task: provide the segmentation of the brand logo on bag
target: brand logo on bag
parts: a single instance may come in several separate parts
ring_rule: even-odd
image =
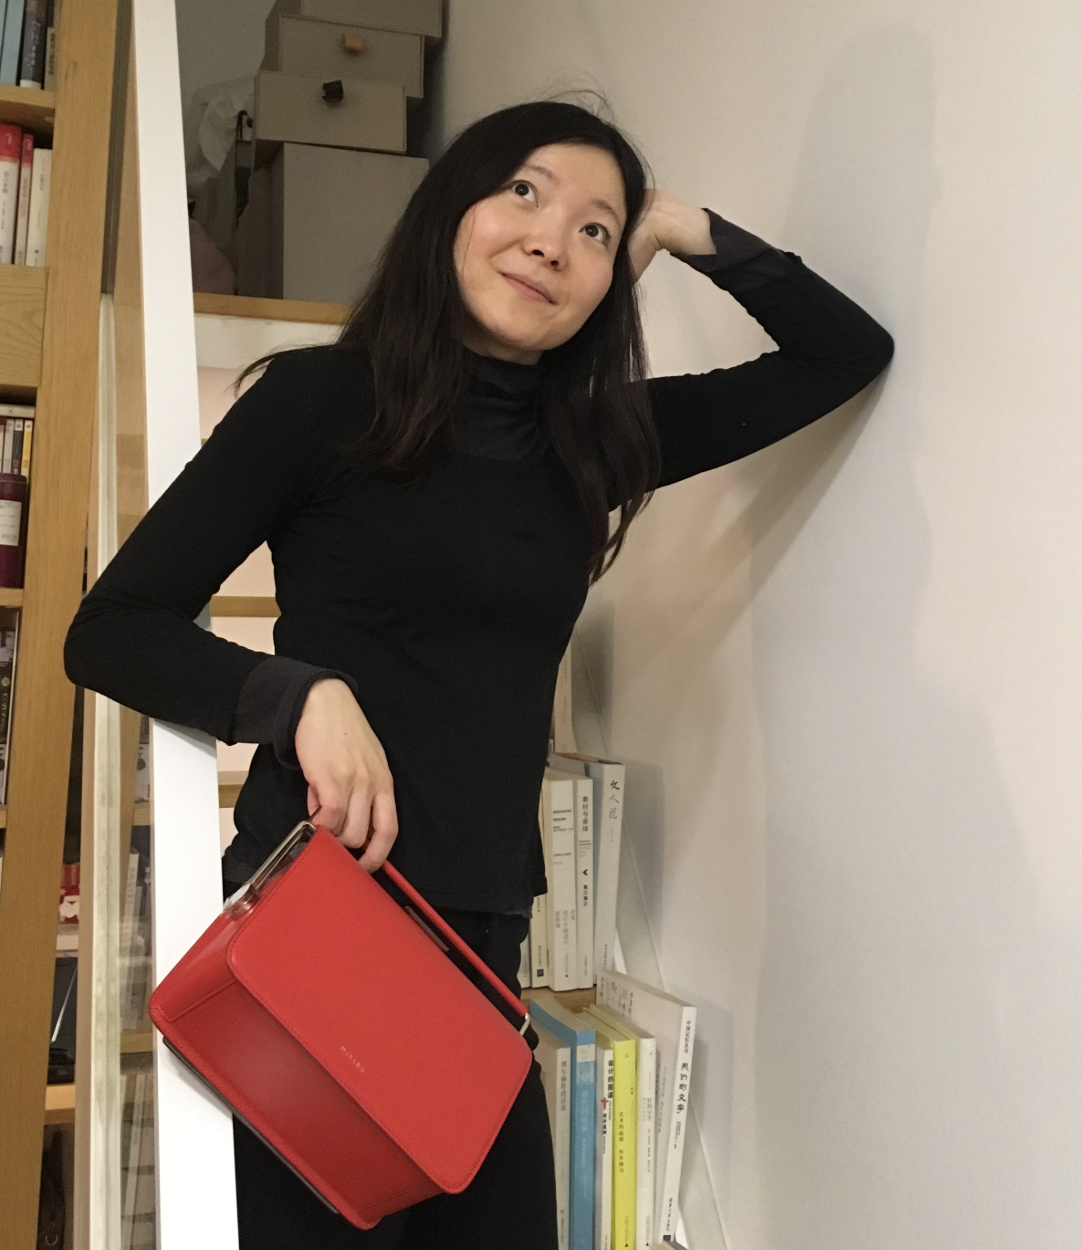
[[[365,1072],[365,1067],[349,1049],[344,1045],[339,1048],[340,1053],[345,1057],[358,1072]]]

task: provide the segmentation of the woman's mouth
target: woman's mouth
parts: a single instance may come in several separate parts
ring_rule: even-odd
[[[527,280],[513,274],[501,274],[515,290],[525,298],[538,302],[550,303],[554,302],[545,290]]]

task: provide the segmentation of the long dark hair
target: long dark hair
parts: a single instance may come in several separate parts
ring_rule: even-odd
[[[544,380],[538,400],[541,426],[575,484],[585,512],[591,546],[590,577],[597,579],[619,552],[630,523],[656,484],[660,467],[657,438],[646,395],[644,346],[627,243],[643,208],[647,184],[644,163],[618,128],[579,105],[551,100],[517,105],[481,118],[458,135],[422,181],[385,246],[370,285],[350,315],[335,348],[367,357],[374,381],[375,417],[352,451],[368,469],[407,478],[421,472],[442,444],[467,387],[467,355],[463,340],[468,318],[452,254],[458,226],[468,208],[501,188],[536,148],[559,143],[591,146],[611,154],[621,171],[628,220],[615,255],[611,287],[587,321],[569,341],[544,353]],[[612,509],[619,510],[615,525],[609,523]]]

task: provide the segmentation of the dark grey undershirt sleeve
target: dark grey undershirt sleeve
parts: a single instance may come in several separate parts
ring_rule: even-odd
[[[231,726],[231,742],[273,743],[275,755],[282,764],[295,768],[299,767],[294,744],[294,738],[309,690],[319,679],[336,678],[346,682],[356,698],[357,688],[355,681],[347,675],[283,656],[272,655],[260,662],[248,675],[239,695]]]
[[[725,220],[711,210],[705,209],[710,219],[711,235],[716,250],[714,254],[694,255],[673,253],[676,258],[711,278],[717,286],[734,293],[750,290],[776,278],[788,276],[794,259],[773,247],[760,238]]]

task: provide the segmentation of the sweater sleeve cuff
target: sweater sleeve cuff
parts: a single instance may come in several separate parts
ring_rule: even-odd
[[[309,690],[318,680],[336,678],[345,682],[357,697],[356,682],[348,675],[275,654],[263,660],[248,675],[239,695],[231,726],[230,740],[273,744],[276,757],[286,767],[299,768],[294,743],[294,738]]]
[[[715,246],[715,253],[695,255],[673,253],[676,258],[711,278],[716,285],[734,294],[752,289],[775,279],[788,276],[798,258],[777,250],[760,238],[725,220],[711,210],[706,208],[710,220],[711,236]]]

